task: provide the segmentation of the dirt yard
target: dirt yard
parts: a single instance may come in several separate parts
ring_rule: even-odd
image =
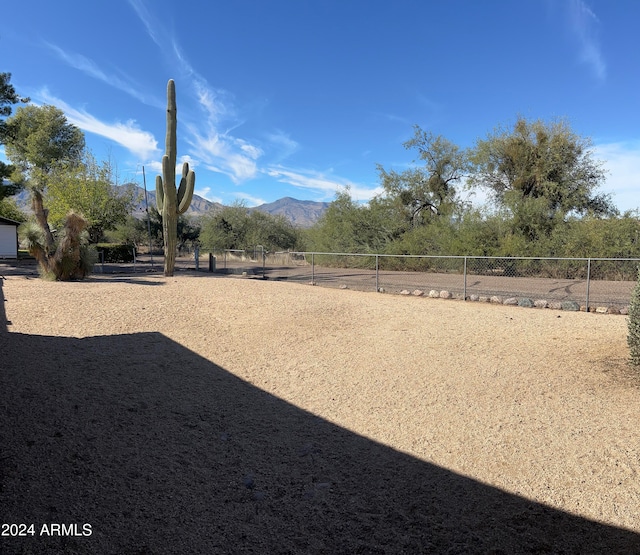
[[[0,553],[209,554],[640,553],[640,380],[627,368],[626,317],[523,308],[312,287],[307,285],[200,274],[165,278],[154,276],[98,276],[80,283],[45,282],[33,276],[7,276],[1,283],[0,332]]]

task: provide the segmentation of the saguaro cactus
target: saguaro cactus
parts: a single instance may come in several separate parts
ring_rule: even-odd
[[[163,224],[164,247],[165,255],[164,276],[174,276],[177,241],[177,217],[188,209],[192,199],[195,183],[195,172],[189,169],[188,163],[183,163],[182,176],[177,191],[175,181],[177,131],[177,114],[175,88],[175,82],[169,79],[167,89],[167,125],[165,151],[162,161],[162,176],[156,176],[156,198],[158,211],[161,215]]]

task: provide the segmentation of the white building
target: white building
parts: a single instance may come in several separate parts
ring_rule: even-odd
[[[18,227],[21,223],[6,218],[0,217],[0,258],[18,258]]]

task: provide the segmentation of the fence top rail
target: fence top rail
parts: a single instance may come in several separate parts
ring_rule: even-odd
[[[640,262],[640,258],[609,258],[587,257],[545,257],[491,256],[459,255],[419,255],[397,254],[367,253],[318,252],[316,251],[287,251],[288,254],[301,255],[345,256],[364,257],[391,257],[410,258],[457,259],[461,260],[468,259],[501,260],[544,260],[567,261],[617,261]]]

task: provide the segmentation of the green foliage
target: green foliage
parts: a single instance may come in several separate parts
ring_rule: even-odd
[[[422,166],[411,168],[400,173],[393,170],[387,171],[381,166],[377,166],[384,194],[375,201],[386,206],[394,213],[399,225],[406,230],[429,222],[439,216],[451,216],[461,204],[457,194],[456,185],[462,180],[468,167],[467,154],[455,145],[444,138],[422,130],[419,126],[414,126],[414,138],[404,143],[405,148],[417,150]]]
[[[26,214],[19,208],[17,204],[13,198],[0,198],[0,216],[14,221],[21,222],[25,222],[27,218]]]
[[[49,221],[54,226],[60,226],[70,211],[82,213],[88,224],[88,232],[92,243],[102,240],[105,231],[114,229],[118,225],[124,223],[134,202],[133,188],[118,187],[112,162],[108,160],[99,164],[91,153],[85,153],[81,162],[72,165],[66,164],[58,166],[50,177],[44,198],[49,211]]]
[[[256,210],[248,210],[243,203],[237,203],[215,214],[204,216],[201,221],[200,241],[204,249],[211,251],[229,249],[251,249],[258,245],[262,245],[267,251],[294,250],[300,246],[300,233],[284,216],[276,216]]]
[[[102,259],[104,262],[115,263],[129,263],[134,261],[133,247],[127,244],[99,243],[94,247],[99,254],[102,253]]]
[[[183,165],[181,182],[177,190],[175,184],[175,172],[177,153],[177,114],[175,84],[173,80],[169,80],[167,87],[167,114],[166,149],[162,161],[162,176],[156,176],[156,196],[158,211],[162,215],[165,258],[164,275],[168,277],[174,274],[177,242],[177,223],[178,215],[183,214],[188,209],[193,195],[195,183],[195,174],[186,162]]]
[[[29,102],[30,98],[22,98],[16,93],[15,88],[10,84],[11,73],[0,73],[0,117],[4,118],[11,115],[13,105],[20,102],[25,103]],[[13,166],[0,161],[0,185],[4,179],[10,178],[15,169]],[[4,119],[0,119],[0,145],[5,144],[8,136],[7,126]],[[0,186],[0,200],[17,192],[17,187]]]
[[[630,359],[632,364],[636,366],[640,366],[640,270],[638,273],[638,281],[632,293],[629,309],[628,318],[628,333],[627,340],[630,351]]]
[[[18,108],[13,116],[6,120],[7,135],[5,145],[5,151],[8,158],[17,168],[23,179],[30,188],[43,192],[53,171],[61,165],[77,163],[81,160],[85,145],[83,132],[74,125],[69,124],[63,112],[54,106],[45,105],[40,107],[32,105]]]
[[[17,167],[12,175],[15,182],[26,185],[30,191],[32,208],[35,218],[42,230],[44,238],[42,264],[47,264],[50,257],[54,255],[55,241],[48,222],[48,213],[43,204],[43,193],[53,172],[61,166],[66,164],[73,165],[80,161],[84,148],[84,136],[81,130],[68,123],[62,111],[52,106],[29,106],[18,108],[15,115],[5,121],[5,152],[10,161]]]
[[[468,182],[472,186],[484,187],[492,193],[497,204],[512,211],[514,230],[532,241],[551,233],[555,226],[570,214],[605,216],[615,215],[617,211],[608,195],[596,194],[596,190],[604,181],[606,175],[601,162],[592,159],[591,140],[576,135],[564,120],[547,123],[540,120],[531,122],[519,117],[511,131],[500,127],[484,140],[478,140],[475,148],[470,155],[472,167]]]
[[[391,211],[388,206],[382,203],[371,203],[370,206],[362,205],[351,199],[349,189],[336,193],[336,198],[329,206],[315,226],[308,234],[309,246],[313,251],[328,252],[364,253],[375,252],[381,252],[396,233]]]

